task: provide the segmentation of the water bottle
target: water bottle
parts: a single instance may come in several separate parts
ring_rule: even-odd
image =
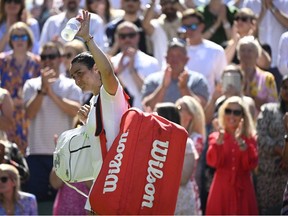
[[[74,17],[75,18],[71,18],[67,23],[65,27],[62,31],[61,33],[61,37],[66,41],[72,41],[79,30],[81,26],[81,23]]]

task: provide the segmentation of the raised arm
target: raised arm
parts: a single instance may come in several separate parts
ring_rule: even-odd
[[[115,95],[116,92],[118,87],[118,82],[112,66],[111,63],[105,54],[94,41],[92,36],[89,33],[90,14],[86,11],[83,11],[82,17],[78,17],[77,19],[81,22],[81,27],[77,35],[83,38],[89,50],[93,56],[95,62],[95,66],[99,71],[101,75],[102,84],[107,92],[112,95]]]

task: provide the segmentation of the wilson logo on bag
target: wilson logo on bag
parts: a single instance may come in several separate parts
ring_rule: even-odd
[[[100,172],[90,192],[89,199],[92,210],[98,214],[174,214],[180,182],[187,138],[188,136],[186,130],[182,127],[167,120],[157,115],[146,113],[134,108],[130,108],[123,116],[121,120],[120,130],[105,158]]]

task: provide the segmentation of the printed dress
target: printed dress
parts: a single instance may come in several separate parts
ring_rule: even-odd
[[[36,55],[31,54],[26,62],[26,64],[21,67],[18,67],[15,62],[15,60],[12,56],[12,54],[8,54],[3,57],[1,55],[0,62],[0,76],[1,80],[0,83],[1,87],[7,89],[11,95],[14,102],[15,110],[13,116],[15,123],[14,130],[7,132],[8,138],[11,141],[17,144],[21,152],[24,153],[27,145],[28,122],[25,115],[24,105],[22,101],[23,97],[23,87],[26,80],[40,75],[40,67],[39,60]]]
[[[258,117],[257,124],[257,130],[258,138],[257,140],[259,156],[259,163],[258,168],[256,174],[256,189],[259,208],[261,214],[274,214],[268,212],[276,210],[275,214],[280,214],[282,204],[283,194],[288,177],[288,170],[282,169],[280,165],[281,157],[280,155],[275,154],[274,148],[277,147],[283,148],[284,144],[284,137],[285,131],[283,121],[283,114],[279,108],[279,104],[275,103],[269,103],[261,107],[261,112]]]

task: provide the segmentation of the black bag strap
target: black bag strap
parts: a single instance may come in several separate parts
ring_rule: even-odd
[[[95,136],[99,136],[100,140],[102,155],[102,156],[104,159],[107,153],[107,149],[106,145],[107,141],[104,128],[103,126],[102,111],[101,101],[100,92],[99,94],[96,103],[94,104],[96,111],[95,110],[96,120],[96,127]]]

